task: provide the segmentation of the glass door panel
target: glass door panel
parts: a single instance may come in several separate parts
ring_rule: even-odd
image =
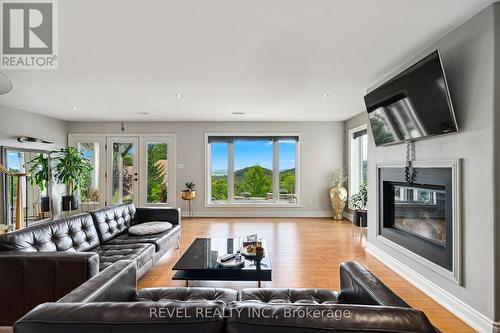
[[[147,155],[147,203],[149,204],[168,203],[168,143],[146,143]]]
[[[147,206],[156,205],[175,205],[175,199],[176,195],[175,186],[175,150],[174,139],[169,135],[164,137],[141,137],[140,152],[141,159],[140,196],[140,203]]]
[[[106,152],[105,148],[106,144],[106,140],[105,136],[99,135],[87,135],[83,134],[75,135],[69,135],[69,144],[74,147],[77,147],[80,153],[91,161],[91,164],[93,169],[85,175],[85,181],[79,192],[80,211],[89,211],[105,206],[106,202],[106,181],[105,177],[106,173]]]
[[[130,203],[131,202],[137,203],[137,184],[139,179],[138,174],[137,152],[138,140],[136,137],[112,137],[107,139],[108,153],[108,189],[110,189],[108,197],[108,201],[112,204]]]
[[[100,150],[101,148],[99,142],[84,142],[86,143],[78,142],[78,149],[83,156],[90,160],[92,165],[93,169],[85,174],[84,181],[80,190],[80,202],[88,204],[99,204],[100,199],[99,182],[99,167],[100,169],[99,160]]]

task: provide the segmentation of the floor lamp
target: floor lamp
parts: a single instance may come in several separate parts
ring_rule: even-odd
[[[31,174],[27,173],[13,173],[9,171],[6,167],[0,164],[0,173],[2,173],[12,177],[17,177],[17,185],[16,208],[16,220],[15,229],[17,230],[23,227],[24,216],[23,207],[23,200],[22,181],[24,177],[27,177]]]

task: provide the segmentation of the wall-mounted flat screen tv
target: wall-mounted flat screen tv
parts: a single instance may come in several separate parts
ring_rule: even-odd
[[[367,94],[364,98],[375,143],[378,146],[388,145],[456,132],[458,129],[443,68],[438,50],[423,59]]]

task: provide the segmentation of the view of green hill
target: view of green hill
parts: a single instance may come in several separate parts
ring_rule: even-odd
[[[234,178],[234,190],[235,196],[239,196],[259,198],[266,198],[271,191],[272,193],[272,170],[263,167],[258,165],[248,167],[235,171]],[[212,176],[212,198],[215,200],[226,200],[228,187],[227,180],[227,176],[224,174],[218,174],[214,173]],[[294,193],[295,189],[295,168],[280,171],[280,193]]]
[[[246,172],[251,169],[255,167],[253,166],[249,167],[248,167],[235,171],[234,177],[235,181],[236,182],[241,181],[243,178]],[[293,169],[288,169],[280,171],[280,175],[287,174],[287,173],[291,174],[295,174],[295,168],[291,168]],[[272,177],[272,170],[262,167],[262,169],[264,172],[265,176],[269,176]]]

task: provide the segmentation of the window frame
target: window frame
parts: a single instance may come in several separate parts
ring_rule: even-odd
[[[302,164],[302,133],[252,133],[238,132],[236,133],[220,132],[205,133],[205,207],[270,207],[293,208],[298,208],[302,207],[302,184],[301,180]],[[211,196],[211,180],[212,172],[211,147],[209,143],[209,137],[213,136],[241,137],[267,137],[271,136],[278,137],[289,137],[294,136],[299,138],[296,144],[295,167],[295,179],[297,202],[293,203],[285,202],[280,202],[275,199],[279,194],[279,143],[273,145],[273,202],[260,201],[248,202],[234,201],[234,146],[229,144],[228,149],[228,200],[223,202],[213,202]],[[274,181],[278,178],[278,182]],[[276,187],[278,190],[276,193]]]
[[[367,130],[367,124],[364,124],[357,127],[348,130],[347,141],[348,146],[347,149],[348,154],[347,158],[348,166],[347,164],[348,174],[348,191],[349,197],[359,192],[359,187],[361,184],[361,165],[363,157],[362,154],[361,139],[356,147],[353,146],[353,137],[355,133]],[[355,210],[351,203],[350,199],[348,202],[348,209]]]

